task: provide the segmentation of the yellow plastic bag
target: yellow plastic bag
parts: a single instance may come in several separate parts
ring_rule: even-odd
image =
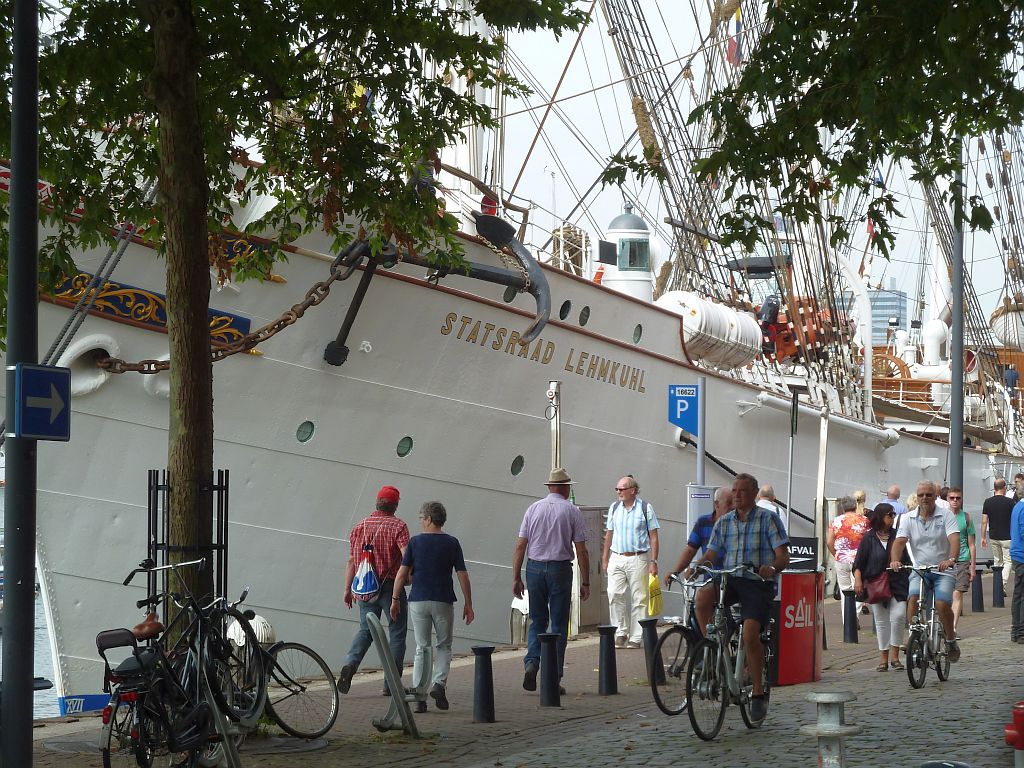
[[[656,575],[650,575],[648,585],[648,616],[657,616],[661,615],[663,608],[662,592],[659,579]]]

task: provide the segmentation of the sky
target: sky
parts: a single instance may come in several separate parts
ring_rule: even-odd
[[[510,105],[507,110],[505,188],[509,188],[521,173],[515,194],[537,207],[532,213],[531,239],[535,249],[545,243],[551,228],[567,217],[597,236],[622,209],[622,192],[612,187],[589,197],[588,216],[569,213],[581,193],[590,188],[608,157],[620,149],[624,140],[636,127],[619,65],[607,41],[607,24],[601,15],[584,33],[570,68],[558,84],[576,41],[574,33],[557,40],[551,35],[536,33],[509,36],[514,55],[510,68],[519,77],[528,71],[538,92],[526,104]],[[913,295],[917,287],[925,225],[924,202],[916,192],[905,192],[906,218],[897,223],[897,248],[887,263],[881,256],[868,257],[871,287],[895,288]],[[650,0],[643,4],[663,62],[670,62],[665,71],[670,80],[681,70],[680,62],[701,44],[687,5],[676,0]],[[965,270],[972,280],[986,317],[998,303],[1003,283],[1003,265],[988,233],[965,234]],[[652,184],[642,188],[631,182],[627,186],[647,210],[637,210],[653,228],[655,241],[665,232],[659,191]],[[542,91],[551,94],[558,88],[557,108],[546,113]],[[867,237],[865,224],[858,224],[854,248],[860,254]],[[536,122],[544,118],[546,138],[537,139]],[[566,127],[560,115],[570,114],[575,127]],[[672,35],[657,30],[672,29]]]

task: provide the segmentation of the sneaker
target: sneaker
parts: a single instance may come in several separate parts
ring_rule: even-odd
[[[445,687],[439,684],[434,684],[429,692],[429,696],[434,699],[436,707],[440,710],[449,710],[449,703],[446,697],[446,692]]]
[[[958,641],[962,639],[962,637],[959,632],[955,632],[954,635],[954,641]]]
[[[616,648],[625,648],[627,644],[627,638],[624,636],[616,636],[614,643]]]
[[[760,721],[766,718],[768,706],[767,701],[763,695],[759,697],[752,697],[750,701],[750,716],[753,721]]]
[[[427,705],[425,701],[417,701],[416,705],[414,710],[415,714],[423,714],[427,712]]]
[[[948,644],[948,657],[950,662],[953,663],[957,662],[960,658],[961,653],[958,645],[955,641]]]
[[[525,672],[523,680],[523,689],[529,691],[535,691],[537,687],[537,680],[538,668],[537,664],[532,661],[526,664]]]
[[[342,668],[339,673],[337,681],[337,687],[340,693],[347,694],[350,690],[351,682],[355,669],[350,665],[346,664]]]
[[[639,649],[642,645],[638,642],[631,641],[627,642],[625,647],[628,649]]]

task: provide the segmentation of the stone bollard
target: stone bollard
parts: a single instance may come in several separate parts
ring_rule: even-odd
[[[495,646],[473,646],[472,650],[475,656],[474,687],[473,722],[480,723],[495,723],[495,713],[492,660],[490,655],[495,651]]]
[[[984,612],[984,596],[982,580],[982,575],[983,571],[980,567],[976,569],[975,576],[972,582],[972,612],[977,613]]]
[[[560,636],[556,633],[542,633],[538,635],[541,647],[540,684],[540,707],[560,707],[560,697],[559,684],[560,670],[558,660],[558,653],[557,644]]]
[[[854,590],[843,591],[843,642],[856,644],[859,643],[858,636],[858,629],[857,625],[858,621],[856,601]]]
[[[600,637],[599,654],[599,695],[613,695],[618,694],[617,685],[617,674],[616,655],[614,643],[614,637],[617,630],[617,625],[600,625],[598,629]]]
[[[805,735],[817,737],[819,768],[845,768],[845,758],[843,737],[856,735],[862,732],[862,727],[845,723],[844,704],[857,698],[853,692],[816,692],[808,695],[806,699],[817,704],[817,722],[813,725],[800,726],[800,732]]]
[[[992,598],[992,608],[1001,608],[1005,607],[1004,598],[1005,589],[1002,576],[1003,566],[998,566],[992,565],[992,571],[993,575],[992,588],[993,597]]]
[[[642,630],[642,641],[645,657],[645,668],[649,677],[653,673],[661,678],[653,680],[656,684],[660,684],[664,683],[664,671],[660,663],[652,666],[654,658],[654,650],[658,640],[657,629],[657,624],[660,617],[650,617],[639,620]]]

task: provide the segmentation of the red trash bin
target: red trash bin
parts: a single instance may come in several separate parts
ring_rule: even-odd
[[[818,571],[786,571],[782,572],[780,580],[777,656],[777,685],[797,684],[821,680],[822,673],[823,615],[823,598],[824,574]]]

